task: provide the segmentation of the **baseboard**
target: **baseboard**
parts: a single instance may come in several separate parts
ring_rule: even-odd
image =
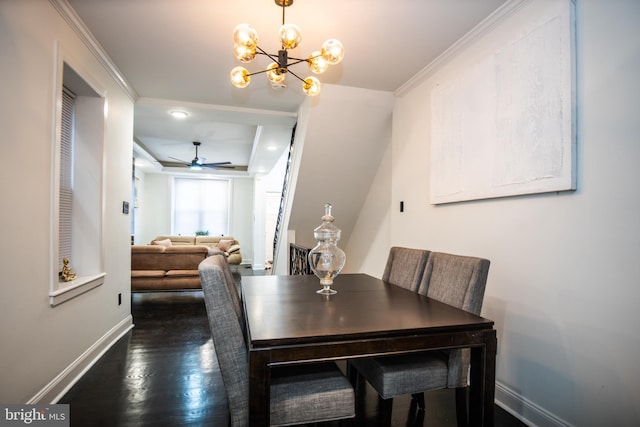
[[[27,402],[27,404],[56,404],[78,380],[99,360],[102,355],[133,327],[133,317],[129,315],[110,330],[97,341],[72,363],[59,374],[48,384]]]
[[[495,399],[495,403],[503,409],[527,425],[533,427],[571,427],[571,425],[543,408],[530,401],[504,385],[496,382]]]

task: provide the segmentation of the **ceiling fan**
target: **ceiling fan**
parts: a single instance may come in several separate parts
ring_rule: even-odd
[[[198,148],[202,143],[194,140],[193,144],[195,147],[195,157],[189,162],[172,157],[169,158],[179,161],[177,162],[161,162],[162,165],[166,167],[187,167],[191,170],[199,170],[206,168],[220,170],[220,169],[227,170],[246,171],[248,166],[242,165],[234,165],[227,161],[225,162],[201,163],[206,158],[200,159],[198,156]]]

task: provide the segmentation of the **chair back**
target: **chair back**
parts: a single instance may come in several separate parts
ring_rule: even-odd
[[[247,348],[244,337],[244,329],[241,325],[242,312],[239,302],[235,282],[229,283],[229,277],[234,278],[225,272],[226,259],[222,256],[210,256],[199,264],[199,273],[209,322],[217,358],[227,395],[231,423],[232,427],[248,427],[248,411],[249,405],[248,398],[249,388]],[[238,309],[240,313],[240,319],[238,315]]]
[[[424,273],[428,257],[430,252],[426,250],[415,249],[400,247],[391,247],[382,279],[382,280],[391,284],[408,289],[413,291],[417,291]]]
[[[236,314],[242,330],[246,337],[246,326],[242,307],[241,292],[240,284],[236,282],[229,264],[228,259],[222,251],[216,250],[210,252],[210,257],[218,257],[218,259],[208,261],[216,265],[223,271],[225,279],[225,284],[229,288],[231,297],[233,302],[233,307]]]
[[[490,262],[487,259],[436,252],[432,252],[429,257],[422,280],[419,287],[418,292],[429,297],[464,310],[479,316],[481,310]],[[448,370],[447,387],[465,387],[467,383],[470,356],[469,349],[456,349],[448,351]]]
[[[490,262],[488,259],[436,252],[432,252],[427,261],[425,271],[419,287],[418,292],[429,297],[478,315],[481,311]]]

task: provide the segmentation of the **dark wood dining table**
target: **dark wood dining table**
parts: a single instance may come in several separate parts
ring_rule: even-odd
[[[496,337],[493,321],[467,312],[364,274],[342,274],[335,279],[332,287],[339,293],[329,296],[319,295],[315,291],[320,288],[319,279],[312,275],[280,276],[243,276],[241,283],[249,352],[249,417],[251,426],[269,426],[270,378],[270,367],[282,365],[407,353],[419,351],[461,348],[471,348],[469,415],[470,426],[493,426],[495,385]]]

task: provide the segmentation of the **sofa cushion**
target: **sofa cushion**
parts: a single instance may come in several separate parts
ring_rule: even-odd
[[[209,255],[209,249],[204,246],[197,246],[173,246],[165,248],[164,259],[163,263],[161,267],[168,271],[175,270],[197,270],[199,263]]]
[[[158,240],[162,240],[169,239],[174,246],[179,245],[194,245],[195,243],[196,238],[193,236],[158,236],[153,240],[157,241]]]
[[[188,277],[199,276],[199,271],[197,270],[171,270],[166,272],[166,276],[167,278],[171,278]]]
[[[134,278],[164,278],[167,271],[163,270],[132,270],[131,273],[131,277]]]
[[[156,240],[152,241],[152,245],[167,246],[172,246],[172,243],[170,239],[165,239],[161,240]]]
[[[234,240],[228,239],[221,239],[218,243],[218,248],[225,252],[228,252],[230,248],[234,243]]]
[[[164,253],[165,249],[165,247],[160,245],[133,245],[132,244],[131,249],[132,254],[138,253],[143,254],[159,254]]]
[[[131,248],[131,267],[132,271],[137,270],[160,270],[165,271],[164,262],[164,254],[166,247],[158,245],[133,245]]]
[[[195,245],[205,245],[211,247],[217,247],[221,239],[222,240],[232,240],[234,244],[240,244],[234,237],[230,236],[196,236]]]

